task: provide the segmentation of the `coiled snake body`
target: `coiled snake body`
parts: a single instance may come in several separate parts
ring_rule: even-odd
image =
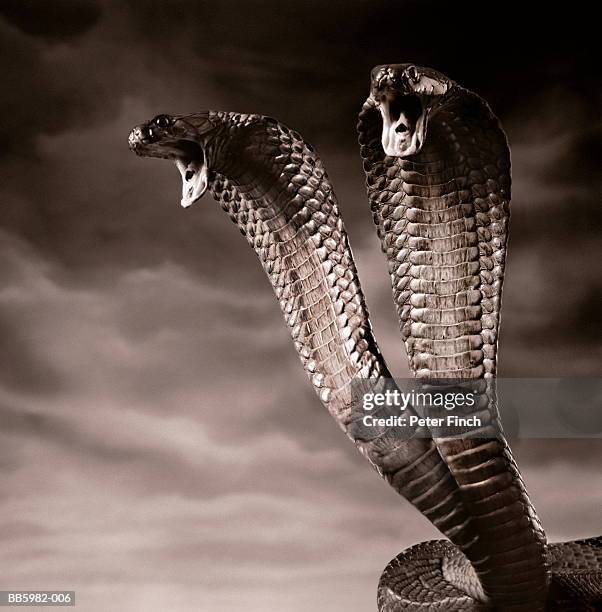
[[[209,189],[255,250],[277,296],[302,364],[323,404],[381,475],[450,539],[417,545],[398,556],[386,567],[379,584],[378,603],[381,612],[405,610],[541,610],[545,608],[592,609],[600,599],[602,568],[602,540],[594,539],[548,546],[509,448],[494,417],[477,439],[388,435],[387,427],[370,434],[356,427],[353,382],[361,378],[391,387],[390,374],[376,343],[337,201],[320,158],[301,136],[275,120],[263,116],[209,111],[185,116],[160,115],[131,131],[129,145],[138,155],[173,159],[182,175],[182,206],[188,207]],[[371,92],[359,119],[360,144],[373,214],[389,265],[401,327],[412,369],[422,378],[487,378],[494,377],[510,192],[510,157],[504,135],[486,103],[435,71],[407,65],[390,65],[373,70]],[[490,413],[495,414],[495,396],[490,396]]]

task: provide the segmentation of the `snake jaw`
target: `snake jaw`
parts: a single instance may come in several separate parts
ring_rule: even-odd
[[[380,110],[383,124],[381,141],[385,154],[396,157],[405,157],[419,153],[426,138],[427,121],[429,112],[424,102],[423,97],[412,94],[402,94],[400,95],[388,95],[383,97],[378,105]]]
[[[182,157],[175,157],[175,164],[181,174],[182,180],[182,190],[181,207],[187,208],[200,199],[204,194],[208,187],[208,172],[207,167],[203,160],[198,160],[194,159],[190,160]]]

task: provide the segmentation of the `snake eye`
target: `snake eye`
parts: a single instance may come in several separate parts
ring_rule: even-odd
[[[152,121],[156,126],[164,129],[169,127],[174,122],[173,118],[168,115],[162,114],[155,117]]]
[[[406,70],[405,72],[407,76],[411,81],[415,83],[419,81],[419,77],[417,69],[414,65],[410,65]]]

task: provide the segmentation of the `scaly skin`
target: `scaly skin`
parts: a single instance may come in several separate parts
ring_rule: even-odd
[[[375,341],[360,283],[334,193],[321,161],[312,148],[298,134],[272,119],[261,116],[214,112],[172,118],[173,124],[164,130],[151,122],[133,129],[129,144],[138,155],[168,158],[184,157],[181,140],[201,143],[208,168],[208,187],[255,251],[273,287],[303,366],[318,396],[340,426],[389,483],[433,522],[437,528],[459,546],[468,546],[476,537],[459,495],[458,488],[431,438],[415,437],[404,439],[382,427],[379,431],[358,428],[354,420],[361,412],[352,385],[353,380],[369,379],[374,386],[391,385],[389,372]]]
[[[497,344],[509,214],[510,186],[509,148],[497,119],[484,101],[433,70],[401,64],[374,68],[370,94],[360,113],[358,128],[369,197],[377,230],[389,266],[395,302],[411,368],[418,378],[453,379],[493,378],[496,372]],[[463,550],[475,568],[487,595],[499,608],[541,610],[544,606],[549,580],[544,535],[509,448],[494,417],[479,433],[479,439],[436,438],[437,446],[460,487],[462,500],[473,518],[478,534],[477,544]],[[400,124],[399,132],[406,137],[396,145],[386,141],[396,137],[387,124]],[[489,411],[496,415],[495,390],[489,389]],[[420,127],[418,145],[409,150],[407,138],[417,132]],[[404,112],[419,100],[422,111]]]
[[[422,611],[461,612],[492,612],[498,609],[477,600],[467,594],[467,588],[459,583],[458,576],[464,576],[467,561],[460,551],[447,541],[440,540],[421,543],[410,548],[397,555],[386,567],[380,579],[378,589],[378,602],[379,612],[418,612]],[[596,612],[602,603],[602,537],[570,542],[549,544],[548,549],[548,560],[552,574],[551,584],[546,607],[548,611]]]
[[[161,116],[137,127],[130,133],[130,146],[138,155],[171,159],[177,163],[184,180],[182,206],[189,206],[208,188],[256,252],[274,290],[304,368],[318,396],[341,427],[386,480],[421,511],[458,547],[443,543],[414,546],[419,557],[429,556],[429,567],[440,566],[443,579],[433,581],[433,592],[428,596],[417,586],[425,581],[422,561],[417,565],[404,556],[404,571],[416,577],[414,585],[406,580],[401,595],[418,608],[400,606],[385,600],[390,584],[401,584],[396,560],[385,571],[379,587],[379,600],[382,610],[429,609],[492,609],[484,600],[483,591],[474,570],[459,550],[471,551],[479,540],[473,518],[467,514],[468,503],[432,440],[411,436],[403,438],[385,428],[371,434],[357,427],[357,397],[352,388],[353,380],[370,378],[373,385],[391,389],[390,375],[376,344],[337,202],[322,163],[312,148],[295,132],[268,117],[209,111],[181,117]]]

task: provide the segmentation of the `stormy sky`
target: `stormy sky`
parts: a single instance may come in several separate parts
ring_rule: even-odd
[[[437,536],[436,531],[372,472],[331,420],[310,389],[268,283],[247,244],[209,196],[185,212],[179,206],[180,176],[170,163],[136,158],[126,146],[132,126],[161,112],[186,113],[209,108],[270,114],[301,132],[321,153],[338,195],[380,345],[395,374],[407,374],[385,267],[368,209],[355,134],[356,115],[366,95],[370,68],[377,63],[410,61],[435,68],[485,97],[504,124],[513,150],[513,213],[500,345],[500,375],[512,377],[601,376],[600,335],[601,282],[598,71],[593,26],[576,2],[560,13],[529,14],[524,4],[426,1],[192,1],[4,0],[0,5],[0,203],[0,482],[0,588],[75,589],[81,610],[330,611],[373,610],[377,579],[386,562],[405,546]],[[601,534],[600,440],[516,441],[514,448],[532,498],[551,540]]]

